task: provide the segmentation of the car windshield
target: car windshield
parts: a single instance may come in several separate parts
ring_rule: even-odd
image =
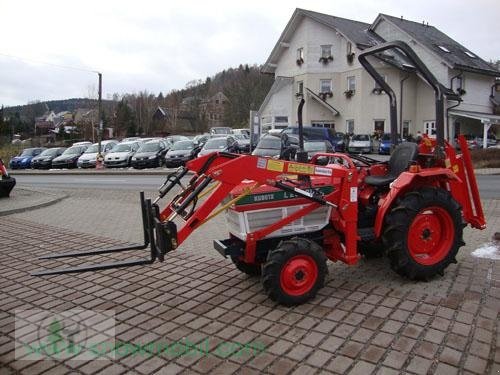
[[[33,156],[35,152],[35,149],[26,149],[24,150],[23,150],[20,156],[24,156],[25,157],[29,156]]]
[[[368,135],[360,134],[362,135],[354,135],[353,137],[353,141],[369,141],[370,139]]]
[[[127,152],[131,151],[131,144],[118,144],[110,151],[113,152]]]
[[[237,139],[242,140],[249,139],[249,137],[245,134],[233,134],[233,137]]]
[[[160,150],[160,143],[158,142],[155,142],[151,143],[145,143],[141,145],[137,152],[156,152]]]
[[[258,149],[275,149],[280,150],[281,148],[281,139],[277,137],[265,137],[267,138],[262,138],[259,142],[257,146]]]
[[[47,149],[43,151],[40,155],[41,156],[52,156],[56,155],[59,149],[57,148],[53,148],[51,149]]]
[[[187,140],[189,141],[179,141],[175,143],[174,144],[171,149],[172,150],[191,150],[194,148],[194,144],[193,141]]]
[[[315,151],[326,151],[326,146],[325,142],[304,142],[304,150],[308,152]]]
[[[211,129],[211,133],[214,134],[230,134],[231,130],[231,128],[223,127],[215,127]]]
[[[344,134],[340,132],[338,132],[334,134],[333,137],[335,139],[342,139],[344,138]]]
[[[86,153],[97,153],[98,151],[98,144],[94,144],[94,145],[89,146],[85,152]],[[102,144],[101,146],[101,151],[104,148]]]
[[[79,146],[74,146],[67,149],[63,152],[63,155],[67,155],[80,154],[81,152],[81,147]]]
[[[207,149],[222,149],[226,147],[227,146],[227,142],[226,138],[216,138],[212,139],[209,139],[205,144],[204,148]]]

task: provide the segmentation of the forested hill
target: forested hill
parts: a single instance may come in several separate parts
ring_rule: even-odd
[[[109,100],[103,100],[104,121],[115,127],[126,126],[116,122],[120,117],[120,111],[124,109],[127,113],[127,128],[134,129],[139,132],[147,132],[152,130],[152,117],[158,106],[168,109],[172,113],[178,113],[184,99],[191,98],[193,103],[198,103],[214,95],[218,92],[223,92],[230,101],[226,107],[224,122],[232,127],[247,126],[250,110],[258,109],[274,81],[274,76],[260,73],[260,66],[254,65],[240,65],[239,67],[227,69],[203,80],[194,80],[187,83],[185,87],[157,94],[145,90],[137,93],[113,94]],[[15,118],[16,123],[13,128],[17,128],[19,132],[25,133],[33,128],[34,119],[48,111],[60,112],[65,111],[75,112],[79,108],[97,109],[97,103],[96,99],[80,98],[36,102],[21,106],[7,107],[3,109],[3,118]],[[197,120],[191,124],[194,130],[203,130],[206,126],[204,117],[198,113],[200,107],[192,106],[192,117]]]

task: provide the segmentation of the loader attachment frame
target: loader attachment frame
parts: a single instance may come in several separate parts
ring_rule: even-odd
[[[125,247],[48,255],[39,259],[57,259],[121,253],[133,251],[140,251],[144,257],[146,247],[150,247],[149,258],[136,259],[125,261],[37,271],[33,275],[40,276],[66,274],[152,264],[157,260],[162,262],[166,253],[174,250],[187,239],[192,232],[261,185],[268,185],[305,199],[307,203],[298,211],[259,230],[248,234],[244,255],[246,262],[251,263],[255,261],[257,242],[273,232],[317,209],[320,205],[327,205],[339,211],[343,228],[346,233],[346,252],[335,259],[357,261],[357,231],[356,227],[357,211],[357,204],[349,195],[352,189],[356,189],[357,169],[343,166],[326,167],[294,162],[269,159],[250,155],[240,155],[222,152],[216,152],[188,162],[186,167],[182,167],[167,176],[166,180],[159,190],[159,195],[153,202],[140,193],[144,240],[144,244]],[[328,177],[339,189],[324,195],[309,185],[304,186],[291,183],[287,176],[291,175]],[[250,172],[255,184],[243,194],[235,198],[228,203],[225,199],[233,189],[246,179]],[[160,213],[157,202],[178,185],[181,189]],[[189,172],[194,173],[185,187],[181,180]],[[207,194],[210,195],[197,207],[198,199]],[[174,219],[184,220],[178,229]],[[213,212],[221,202],[225,202],[221,208]],[[333,180],[342,180],[339,186]],[[313,193],[304,189],[313,190]]]
[[[149,258],[136,259],[126,261],[84,265],[76,267],[71,267],[45,270],[34,272],[31,275],[38,276],[42,276],[84,272],[120,268],[151,264],[157,260],[164,261],[164,254],[169,247],[166,238],[170,229],[159,220],[159,214],[158,205],[151,203],[151,199],[145,199],[144,193],[140,192],[140,197],[144,242],[140,244],[130,246],[93,250],[81,252],[72,252],[48,255],[40,257],[41,260],[48,260],[90,256],[121,253],[125,252],[145,250],[150,246]]]

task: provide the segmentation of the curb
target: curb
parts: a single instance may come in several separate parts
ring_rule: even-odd
[[[2,211],[0,209],[0,217],[32,210],[46,207],[57,203],[68,197],[68,195],[62,195],[58,196],[46,192],[42,192],[37,190],[23,188],[18,190],[34,192],[48,196],[54,196],[54,198],[48,201],[37,204],[16,208],[11,209]],[[10,199],[9,197],[4,199]]]

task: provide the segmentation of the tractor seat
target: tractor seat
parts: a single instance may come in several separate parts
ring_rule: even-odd
[[[416,161],[418,153],[418,148],[416,143],[408,142],[403,142],[396,147],[391,155],[389,162],[389,170],[387,175],[377,176],[367,176],[365,179],[365,183],[377,187],[384,187],[394,181],[403,171],[407,170],[411,163],[411,162]]]

